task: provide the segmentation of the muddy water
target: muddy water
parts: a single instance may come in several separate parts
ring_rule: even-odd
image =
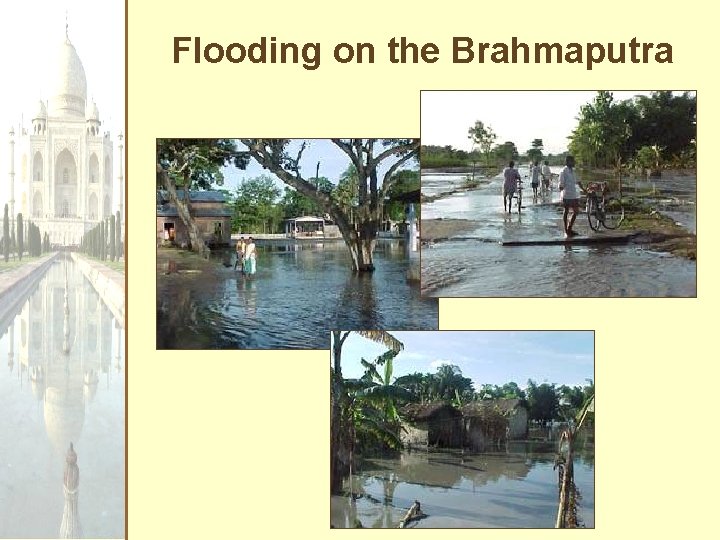
[[[451,218],[477,221],[475,229],[447,241],[424,247],[422,254],[422,294],[441,297],[446,296],[691,296],[696,295],[696,262],[654,252],[637,245],[607,246],[547,246],[503,247],[498,244],[505,241],[562,239],[562,214],[555,204],[560,198],[556,189],[546,198],[533,201],[530,188],[523,191],[524,208],[521,214],[503,212],[501,193],[502,178],[498,176],[476,190],[463,192],[422,205],[423,219]],[[668,177],[655,186],[672,194],[659,210],[667,213],[691,231],[695,229],[695,177]],[[429,192],[445,191],[441,184],[453,185],[464,181],[463,175],[423,175],[423,190],[428,176]],[[578,215],[575,229],[582,235],[601,235],[590,230],[585,214]],[[644,190],[650,184],[643,181],[632,187]],[[520,168],[521,175],[527,174],[527,169]]]
[[[0,374],[0,538],[51,538],[59,536],[64,513],[72,517],[72,523],[79,523],[85,537],[112,538],[125,537],[124,369],[123,330],[89,283],[71,260],[59,260],[53,264],[12,318],[0,317],[5,322],[0,329],[0,357],[4,360]],[[63,479],[67,452],[71,442],[75,448],[80,479],[76,500],[64,492]]]
[[[352,480],[353,498],[346,496],[333,496],[331,502],[331,523],[338,528],[355,526],[357,519],[365,527],[396,527],[414,501],[418,500],[427,517],[412,524],[415,528],[524,527],[535,528],[554,527],[558,503],[557,471],[553,471],[555,442],[532,442],[512,443],[498,452],[470,455],[458,452],[406,452],[394,459],[380,458],[364,460]],[[575,482],[581,496],[577,513],[584,527],[594,527],[594,450],[591,442],[583,442],[575,457]],[[349,480],[344,487],[350,490]]]
[[[403,243],[396,241],[380,241],[375,250],[376,270],[373,275],[354,275],[350,269],[349,255],[343,242],[274,244],[258,247],[257,273],[251,277],[243,277],[233,269],[234,251],[215,252],[209,264],[200,263],[177,252],[167,252],[158,256],[158,312],[157,348],[209,349],[213,348],[286,349],[317,349],[329,347],[329,331],[335,329],[380,329],[411,330],[438,329],[438,300],[421,298],[418,283],[407,283],[406,274],[417,254],[409,258]],[[165,276],[169,258],[173,259],[178,272]]]

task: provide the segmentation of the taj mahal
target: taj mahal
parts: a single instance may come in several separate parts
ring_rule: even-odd
[[[48,232],[51,244],[66,246],[78,245],[84,233],[92,228],[101,220],[119,211],[123,222],[122,134],[117,136],[119,155],[117,176],[119,200],[113,200],[113,177],[114,147],[110,132],[102,132],[101,114],[94,100],[87,100],[87,84],[83,64],[69,37],[66,24],[65,40],[58,44],[57,59],[53,66],[55,72],[48,82],[50,91],[46,101],[40,100],[31,117],[31,125],[10,128],[10,172],[10,187],[9,210],[13,219],[21,211],[26,220],[32,220],[40,229],[42,235]],[[19,165],[19,178],[16,179],[16,161]]]

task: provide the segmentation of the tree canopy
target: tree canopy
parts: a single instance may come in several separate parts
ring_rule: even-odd
[[[696,97],[688,92],[676,96],[670,91],[653,92],[650,96],[640,95],[628,100],[616,101],[610,91],[599,91],[592,102],[582,106],[578,118],[578,124],[569,138],[569,149],[581,163],[590,166],[606,167],[635,161],[642,147],[654,148],[657,153],[657,162],[687,161],[694,159],[696,131]]]

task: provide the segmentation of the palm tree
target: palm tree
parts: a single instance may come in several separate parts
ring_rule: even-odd
[[[341,366],[342,348],[345,341],[352,331],[332,331],[332,345],[333,363],[331,370],[331,493],[340,493],[343,475],[349,470],[352,444],[351,436],[353,428],[352,420],[342,413],[349,406],[349,397],[344,384]],[[356,331],[359,335],[377,343],[381,343],[391,350],[399,352],[404,348],[403,344],[388,332],[379,330]]]

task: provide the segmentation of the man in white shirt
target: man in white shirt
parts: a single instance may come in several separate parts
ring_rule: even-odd
[[[559,178],[559,190],[560,188],[564,208],[563,219],[565,238],[571,237],[578,234],[572,228],[576,219],[579,208],[579,191],[582,187],[575,175],[574,169],[575,161],[573,156],[569,155],[566,158],[566,165],[561,172]],[[573,210],[568,222],[569,209]]]
[[[550,181],[552,176],[551,170],[549,166],[549,162],[546,160],[541,168],[541,172],[543,189],[548,189],[550,185]]]
[[[538,160],[536,160],[531,164],[530,169],[531,184],[533,191],[533,199],[536,200],[537,198],[537,189],[539,185],[539,177],[540,169]]]
[[[504,210],[511,213],[512,199],[517,187],[517,181],[521,179],[519,172],[514,167],[514,161],[511,160],[508,167],[505,168],[503,172],[504,179],[503,186],[503,200]]]

